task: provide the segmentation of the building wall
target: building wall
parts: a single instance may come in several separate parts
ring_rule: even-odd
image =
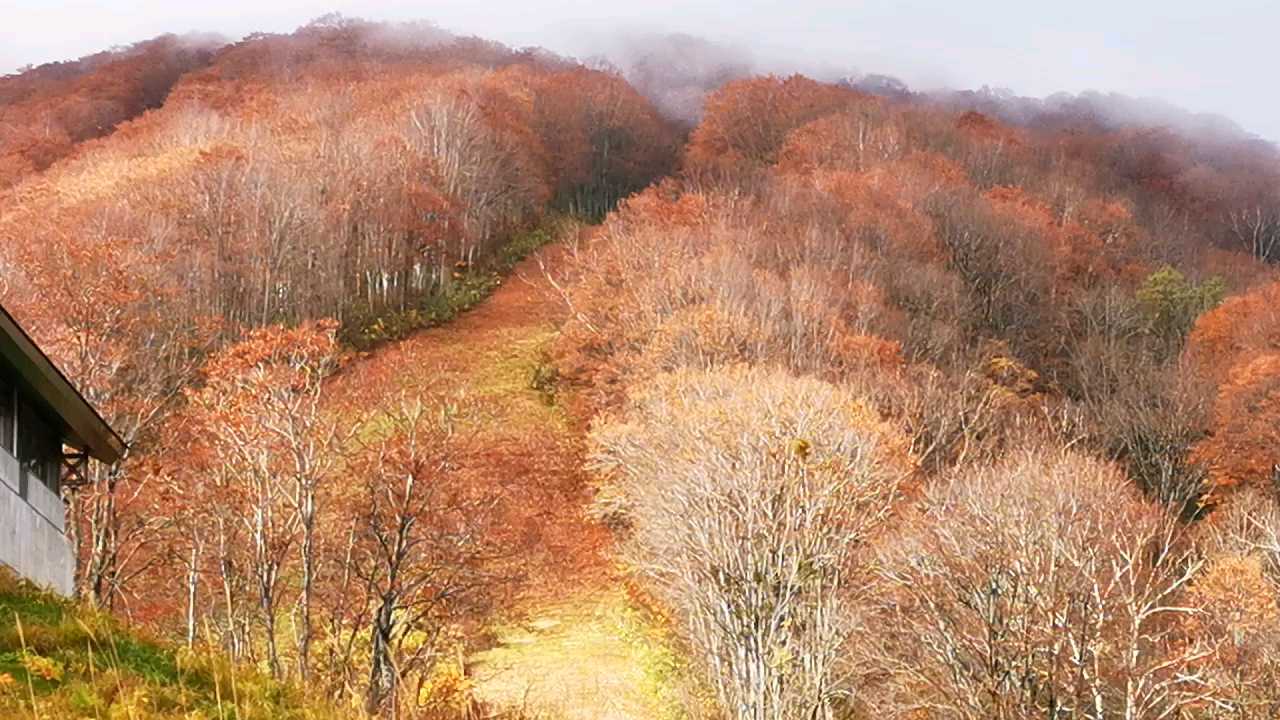
[[[33,477],[26,485],[30,502],[19,495],[19,481],[18,462],[4,450],[0,448],[0,563],[9,566],[20,575],[64,595],[70,595],[73,590],[74,561],[70,545],[63,531],[65,516],[61,499]]]

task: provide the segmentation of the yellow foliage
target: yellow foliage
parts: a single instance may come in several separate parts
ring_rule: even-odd
[[[51,682],[56,682],[61,680],[63,676],[63,669],[60,663],[52,659],[32,653],[28,653],[22,656],[21,662],[25,670],[33,676]]]
[[[1008,391],[1019,397],[1025,397],[1037,393],[1041,383],[1041,379],[1038,373],[1024,365],[1014,358],[1003,355],[995,355],[988,359],[983,368],[984,375],[995,385]]]
[[[422,684],[419,690],[418,697],[419,706],[427,710],[436,711],[452,710],[462,713],[470,706],[474,688],[474,682],[465,675],[456,663],[448,662],[438,664]]]

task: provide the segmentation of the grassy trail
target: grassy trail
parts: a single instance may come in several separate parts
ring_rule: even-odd
[[[477,700],[496,711],[519,710],[529,717],[613,720],[673,717],[664,678],[672,660],[659,632],[633,610],[609,556],[610,536],[585,514],[592,492],[582,469],[583,435],[557,402],[531,384],[564,318],[564,310],[540,269],[539,258],[551,264],[564,247],[551,244],[520,263],[488,300],[446,325],[422,331],[381,348],[346,371],[355,374],[369,372],[386,379],[379,391],[387,403],[404,393],[441,387],[463,392],[485,409],[471,432],[479,434],[488,450],[481,461],[485,473],[518,491],[528,501],[527,528],[521,528],[530,542],[518,561],[528,581],[491,628],[493,645],[473,653],[467,664]]]

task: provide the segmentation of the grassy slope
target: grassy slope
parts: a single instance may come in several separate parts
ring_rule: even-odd
[[[519,561],[530,581],[493,627],[494,645],[473,653],[468,664],[476,700],[497,711],[518,710],[528,717],[624,720],[676,717],[674,697],[676,661],[662,630],[629,601],[609,554],[610,535],[585,515],[592,491],[582,471],[583,434],[554,397],[535,386],[543,359],[565,315],[538,267],[539,257],[550,264],[563,248],[552,244],[518,265],[489,299],[449,323],[386,345],[346,370],[341,381],[367,386],[366,377],[388,378],[374,403],[394,403],[402,393],[441,387],[462,392],[485,407],[480,422],[467,432],[479,434],[490,451],[484,459],[489,475],[518,489],[530,509],[530,545]]]
[[[181,718],[188,720],[318,720],[342,717],[339,713],[306,702],[299,693],[246,668],[235,668],[220,654],[188,651],[140,635],[107,616],[39,591],[0,572],[0,717],[46,719],[79,718],[138,720]]]

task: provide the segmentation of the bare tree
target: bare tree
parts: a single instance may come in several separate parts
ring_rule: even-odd
[[[1230,211],[1227,215],[1228,228],[1239,250],[1249,253],[1254,258],[1264,261],[1274,261],[1280,258],[1280,206],[1266,206],[1258,204],[1251,207],[1241,208]]]
[[[503,576],[495,572],[493,562],[507,551],[500,521],[504,498],[470,480],[462,469],[467,453],[455,432],[459,405],[445,400],[417,398],[405,401],[390,419],[388,434],[369,445],[357,468],[367,492],[357,507],[357,539],[352,569],[365,583],[371,605],[369,681],[365,698],[367,712],[393,718],[400,716],[401,684],[410,674],[431,669],[441,648],[441,636],[451,622],[465,618],[469,609],[483,606],[490,594],[501,589]]]
[[[275,676],[281,672],[276,632],[284,571],[296,549],[301,579],[298,590],[298,660],[301,677],[308,676],[315,577],[319,553],[316,524],[321,494],[335,474],[343,447],[352,431],[327,411],[322,396],[323,383],[337,365],[336,325],[327,321],[288,329],[277,326],[254,331],[243,341],[220,352],[206,366],[206,386],[189,394],[194,414],[210,444],[214,462],[228,472],[229,500],[235,503],[252,548],[251,563],[265,633],[268,662]]]
[[[785,718],[831,718],[850,691],[842,664],[848,597],[856,588],[850,583],[860,545],[886,515],[909,469],[904,446],[868,407],[847,392],[817,380],[793,378],[779,371],[736,370],[708,373],[688,372],[659,377],[654,387],[633,398],[627,420],[595,431],[595,466],[609,478],[608,494],[616,499],[607,511],[628,528],[627,558],[675,611],[724,710],[743,720],[781,720]]]
[[[909,717],[922,712],[932,717],[966,719],[1061,717],[1148,719],[1172,717],[1213,697],[1200,665],[1212,652],[1203,645],[1185,642],[1184,621],[1196,611],[1185,605],[1185,592],[1201,564],[1179,526],[1156,505],[1143,500],[1114,467],[1075,453],[1040,448],[1021,452],[1000,463],[961,472],[928,493],[921,516],[908,531],[883,543],[877,613],[858,647],[874,678],[866,699],[877,717]]]

